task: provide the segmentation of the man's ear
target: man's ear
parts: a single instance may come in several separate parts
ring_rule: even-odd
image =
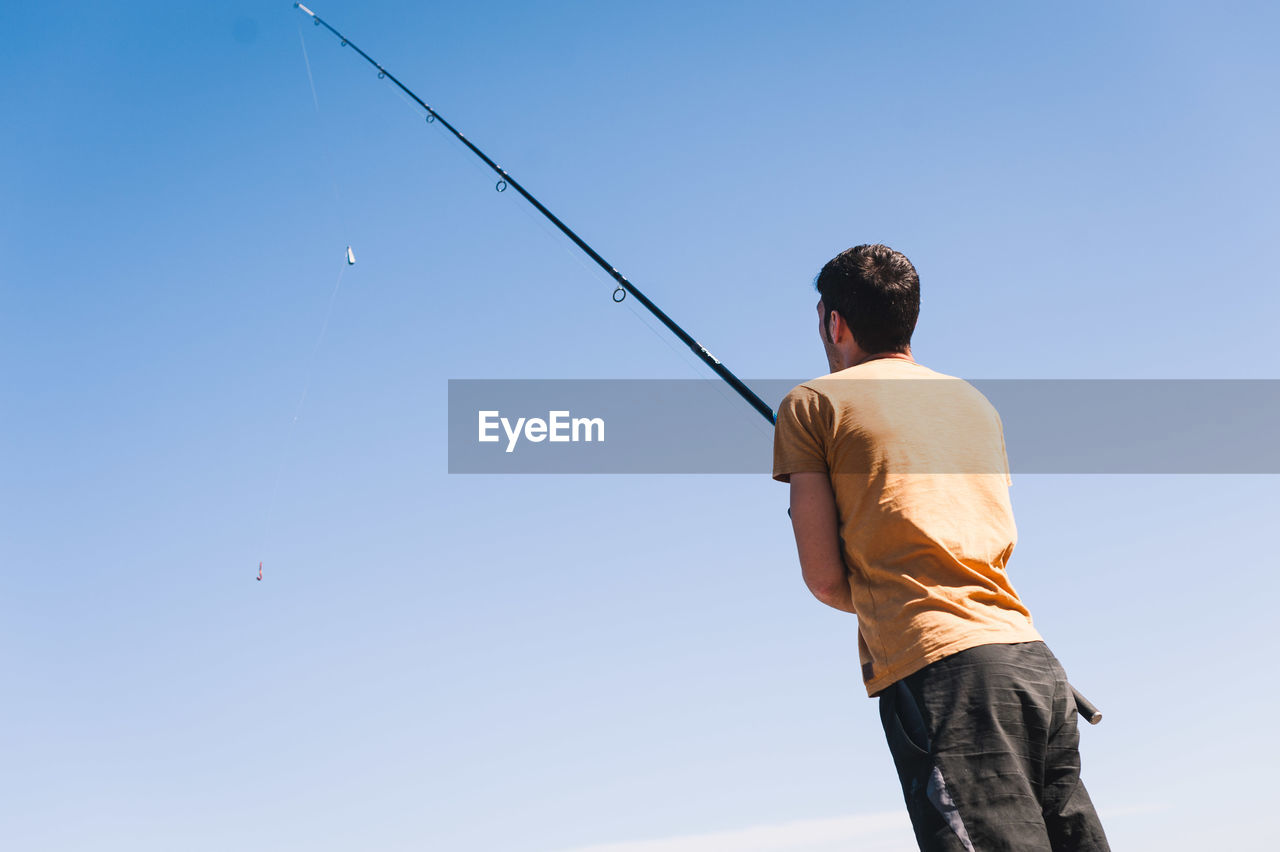
[[[847,326],[838,311],[832,309],[828,316],[828,340],[833,343],[839,343],[842,329],[847,331]]]

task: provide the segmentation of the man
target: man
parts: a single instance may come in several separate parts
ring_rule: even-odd
[[[910,345],[919,310],[919,277],[907,257],[883,245],[861,245],[842,253],[825,265],[817,278],[819,331],[832,373],[792,389],[778,409],[773,478],[790,483],[790,509],[804,581],[820,602],[858,616],[858,642],[862,676],[869,696],[879,696],[881,717],[920,849],[1025,852],[1110,849],[1080,777],[1075,705],[1062,668],[1042,640],[1005,572],[1017,536],[1008,496],[1009,474],[1000,419],[988,401],[969,384],[915,363]]]

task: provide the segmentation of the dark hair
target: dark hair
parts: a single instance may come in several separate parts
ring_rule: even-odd
[[[886,352],[902,352],[908,349],[919,314],[919,276],[906,256],[884,245],[858,245],[839,254],[824,266],[814,282],[825,308],[824,332],[830,342],[830,317],[832,311],[838,311],[850,329],[854,339],[863,350],[871,354]]]

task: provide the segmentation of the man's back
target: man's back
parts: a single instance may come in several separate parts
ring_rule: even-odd
[[[785,482],[793,472],[826,472],[830,477],[838,511],[841,547],[858,616],[861,663],[868,693],[874,695],[890,684],[947,655],[982,644],[1034,641],[1041,639],[1004,571],[1017,538],[1008,492],[1008,469],[999,417],[986,399],[970,384],[902,358],[876,358],[796,387],[781,404],[775,441],[774,477]]]

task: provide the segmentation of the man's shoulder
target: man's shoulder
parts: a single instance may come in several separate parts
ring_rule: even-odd
[[[821,377],[795,386],[786,394],[778,406],[777,423],[779,427],[783,426],[785,421],[792,421],[796,419],[808,420],[821,411],[830,410],[831,406],[830,394],[822,388],[820,382],[827,377]]]
[[[917,362],[900,359],[879,359],[842,370],[822,375],[796,385],[784,397],[779,409],[801,409],[810,412],[838,412],[853,416],[871,409],[900,408],[923,404],[931,408],[942,406],[949,408],[983,409],[997,417],[994,407],[982,392],[972,383],[962,378],[937,371]]]
[[[969,384],[962,380],[936,371],[914,361],[885,358],[862,363],[849,368],[813,378],[794,387],[786,397],[791,399],[804,398],[819,398],[836,402],[856,397],[875,385],[892,386],[902,381],[931,380],[948,380]]]

